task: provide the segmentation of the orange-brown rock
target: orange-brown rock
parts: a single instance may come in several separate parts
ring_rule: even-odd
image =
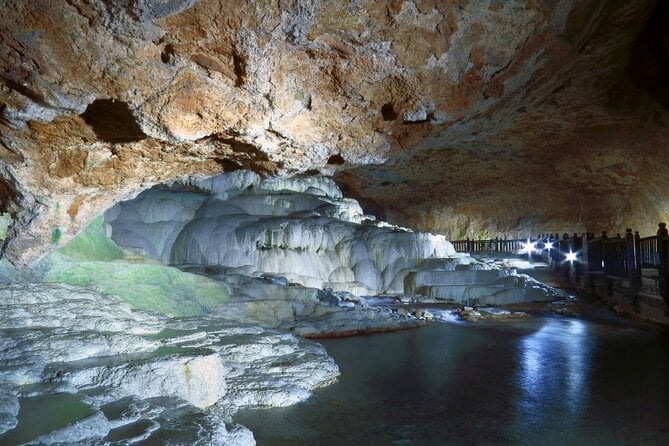
[[[659,220],[669,217],[667,154],[669,135],[667,68],[667,6],[654,1],[612,2],[577,0],[352,1],[292,0],[239,2],[228,0],[148,0],[108,2],[100,0],[4,1],[0,23],[0,212],[9,212],[13,219],[3,251],[14,262],[26,265],[70,238],[97,214],[113,204],[159,182],[244,167],[267,173],[286,174],[316,170],[332,174],[349,191],[377,205],[392,221],[453,237],[634,228],[649,232]]]

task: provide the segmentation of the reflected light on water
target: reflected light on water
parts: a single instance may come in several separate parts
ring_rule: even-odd
[[[587,386],[590,367],[590,343],[586,324],[578,320],[560,319],[547,319],[541,329],[530,335],[521,339],[519,343],[519,369],[518,383],[520,388],[518,406],[521,425],[540,427],[543,419],[555,411],[565,412],[572,418],[578,417],[583,409],[588,391]]]

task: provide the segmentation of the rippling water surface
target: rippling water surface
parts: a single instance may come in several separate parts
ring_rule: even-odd
[[[308,401],[293,407],[241,413],[236,419],[253,430],[259,445],[375,445],[504,444],[549,445],[580,444],[624,445],[669,444],[669,334],[651,327],[592,322],[568,318],[538,318],[528,321],[489,325],[435,324],[425,328],[386,334],[327,340],[323,343],[339,365],[343,375],[338,383],[319,391]]]

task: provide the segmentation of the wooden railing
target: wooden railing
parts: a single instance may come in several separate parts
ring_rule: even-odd
[[[553,236],[542,236],[534,238],[510,240],[493,239],[489,240],[462,240],[452,242],[456,250],[462,252],[497,252],[518,253],[522,251],[528,241],[535,243],[537,252],[557,268],[561,269],[578,277],[582,270],[588,274],[602,275],[609,279],[619,279],[627,282],[634,293],[638,293],[641,281],[642,269],[656,269],[660,293],[665,303],[665,307],[669,313],[669,236],[663,234],[641,238],[638,232],[633,234],[631,229],[627,229],[624,236],[609,237],[604,232],[599,238],[591,234],[569,237],[565,235],[559,240]],[[575,261],[570,261],[567,253],[573,253],[578,256]],[[664,230],[664,223],[659,226]]]
[[[493,239],[487,240],[471,240],[467,239],[452,242],[456,251],[461,252],[516,252],[523,249],[523,244],[527,241],[526,239],[510,240]]]
[[[651,236],[638,239],[638,253],[637,257],[639,266],[642,268],[650,268],[659,269],[660,265],[658,246],[658,236]]]
[[[588,271],[593,272],[604,272],[604,247],[601,239],[594,239],[588,241],[587,246],[587,250],[588,254],[587,259]]]
[[[610,277],[623,279],[629,277],[629,275],[626,254],[626,240],[620,237],[603,240],[603,252],[604,274]]]

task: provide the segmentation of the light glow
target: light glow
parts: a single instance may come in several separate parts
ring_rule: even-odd
[[[518,345],[519,357],[518,381],[520,389],[517,404],[523,419],[528,420],[533,426],[544,421],[547,407],[554,407],[558,410],[564,410],[575,416],[581,416],[588,398],[588,383],[590,374],[591,350],[592,341],[590,339],[587,325],[577,320],[546,319],[541,329],[521,339]],[[550,389],[564,388],[564,399],[554,402]]]
[[[545,243],[544,246],[546,250],[551,250],[553,247],[553,243],[549,241]]]
[[[524,243],[521,252],[523,253],[532,254],[536,249],[536,242],[531,242],[528,238],[528,241]]]
[[[566,254],[566,260],[569,262],[573,263],[577,258],[577,254],[573,252],[570,249],[570,252]]]

